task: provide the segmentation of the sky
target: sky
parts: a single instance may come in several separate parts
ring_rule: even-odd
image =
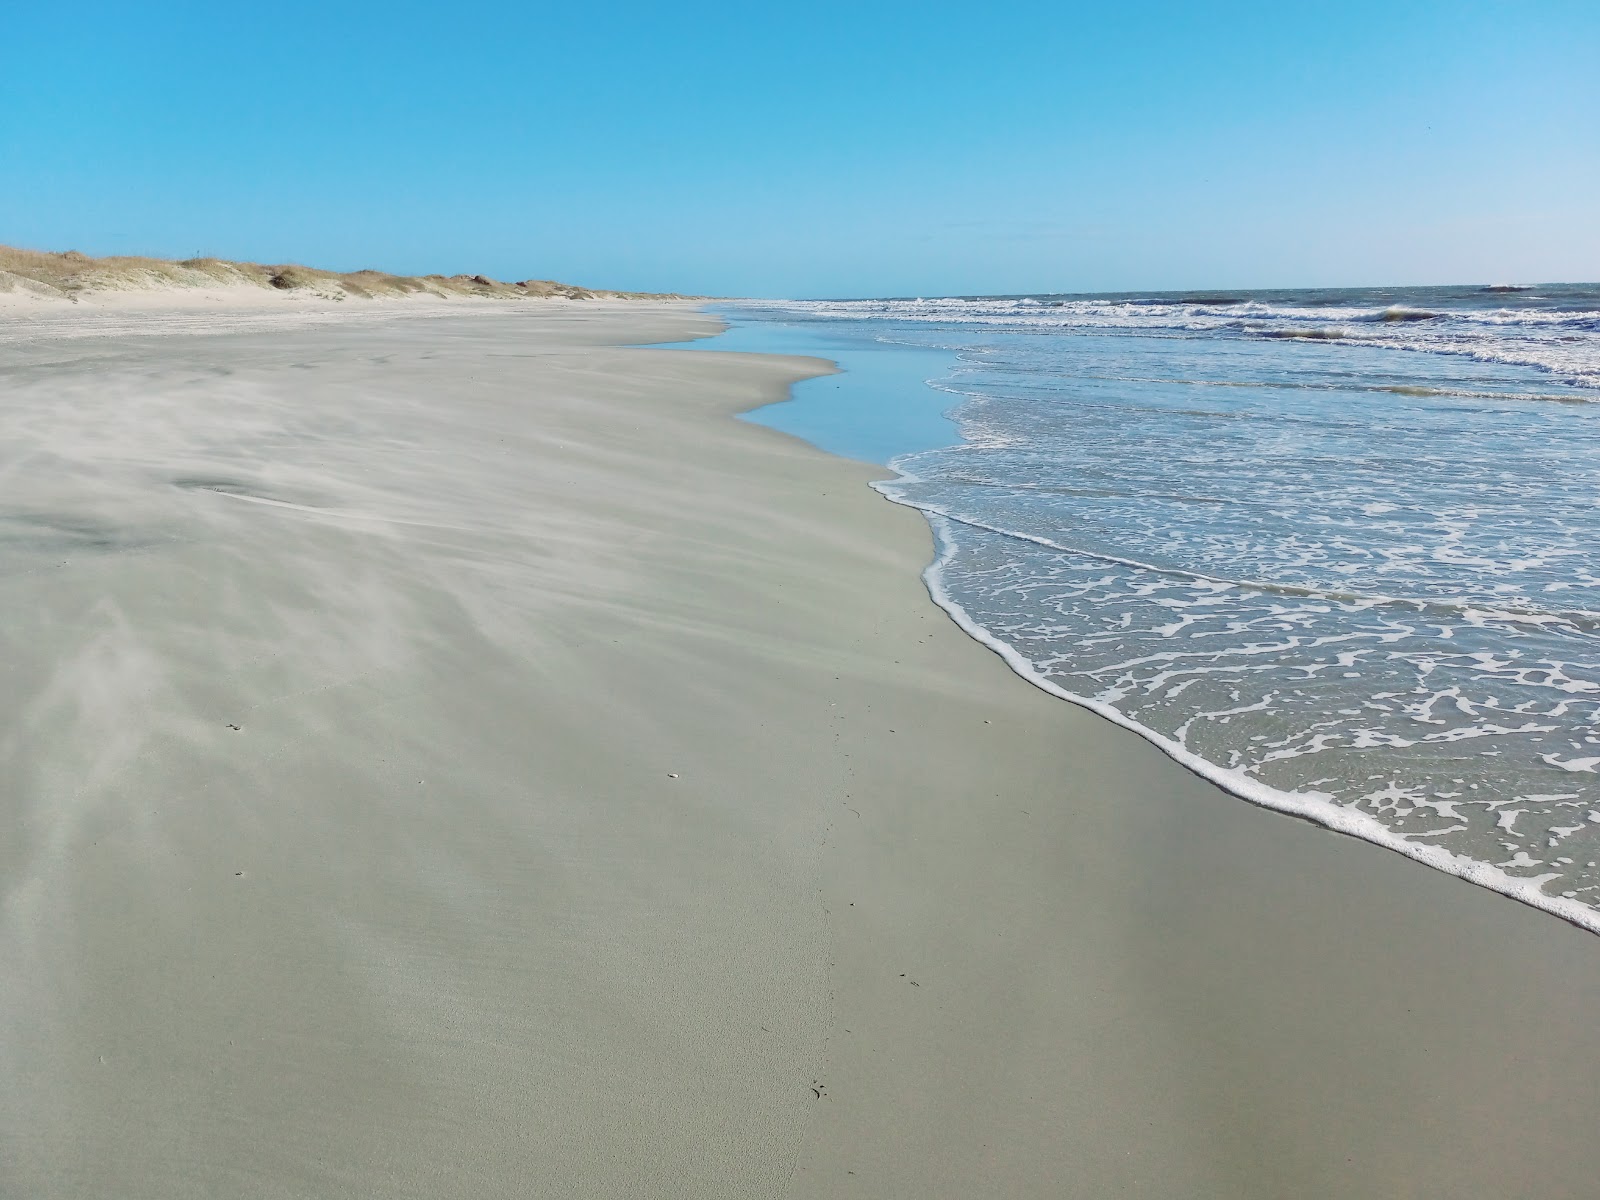
[[[810,297],[1600,280],[1600,4],[1594,0],[1290,3],[883,2],[730,4],[479,2],[13,2],[6,6],[7,68],[0,75],[0,243],[46,249],[302,262],[332,268],[550,278],[596,286],[730,296]]]

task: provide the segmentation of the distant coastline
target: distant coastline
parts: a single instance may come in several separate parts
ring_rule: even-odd
[[[20,299],[73,302],[138,294],[222,292],[288,296],[329,301],[399,298],[570,299],[692,299],[681,295],[614,291],[539,279],[505,282],[479,274],[405,276],[372,269],[338,272],[293,264],[263,264],[206,257],[175,260],[138,256],[91,257],[76,251],[48,252],[0,245],[0,301]]]

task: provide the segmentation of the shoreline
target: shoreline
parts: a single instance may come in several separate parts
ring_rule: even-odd
[[[1328,802],[1324,796],[1282,792],[1243,777],[1242,773],[1217,766],[1164,735],[1138,723],[1108,704],[1070,692],[1054,683],[1021,654],[978,624],[938,581],[937,570],[946,557],[940,553],[924,572],[931,599],[969,636],[995,653],[1023,680],[1058,699],[1077,706],[1136,735],[1199,778],[1244,803],[1376,846],[1433,870],[1524,905],[1588,933],[1600,935],[1600,911],[1589,905],[1545,893],[1534,880],[1513,876],[1493,864],[1454,854],[1440,846],[1418,843],[1395,834],[1371,816]]]
[[[961,401],[931,388],[952,378],[958,355],[945,351],[871,350],[786,324],[772,325],[747,318],[719,337],[729,350],[838,354],[851,365],[834,364],[852,376],[863,370],[871,373],[847,382],[848,391],[831,395],[811,389],[793,398],[800,411],[785,413],[779,405],[740,416],[794,435],[818,448],[849,458],[868,458],[893,476],[871,484],[885,498],[921,513],[934,529],[936,554],[922,573],[931,600],[968,635],[994,652],[1022,679],[1058,699],[1078,706],[1140,737],[1202,779],[1242,801],[1382,848],[1525,905],[1591,933],[1600,934],[1600,912],[1586,904],[1544,891],[1536,880],[1512,875],[1496,865],[1398,835],[1370,815],[1320,794],[1285,792],[1214,763],[1107,704],[1056,684],[1024,655],[977,623],[943,585],[940,572],[950,555],[951,529],[963,522],[941,508],[924,508],[900,498],[905,483],[918,482],[918,477],[895,465],[920,451],[963,442],[961,430],[949,413]],[[928,402],[907,403],[905,392],[924,390],[921,371],[940,371],[940,379],[925,381],[940,413],[936,435],[927,419]],[[1063,548],[1031,536],[979,526],[1055,548]],[[874,445],[876,453],[856,455],[850,450]],[[882,360],[906,359],[884,371]],[[867,403],[878,411],[862,412]]]
[[[682,306],[618,304],[245,332],[100,345],[80,364],[31,342],[8,365],[21,431],[6,463],[38,564],[5,578],[13,679],[6,764],[25,799],[6,819],[3,1015],[15,1048],[0,1060],[0,1181],[27,1195],[373,1194],[428,1195],[1399,1195],[1585,1194],[1600,1163],[1585,1114],[1600,1056],[1588,1034],[1600,972],[1589,934],[1361,843],[1239,803],[1133,735],[1029,685],[936,609],[921,585],[933,538],[921,514],[873,494],[871,469],[734,416],[777,399],[824,363],[713,351],[624,348],[707,333],[715,322]]]

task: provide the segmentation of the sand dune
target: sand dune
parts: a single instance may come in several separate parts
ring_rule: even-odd
[[[596,299],[676,299],[681,297],[594,289],[545,280],[499,281],[480,274],[404,276],[371,269],[341,273],[292,264],[269,265],[204,257],[181,260],[125,256],[94,258],[72,250],[56,253],[0,246],[0,304],[43,300],[104,302],[137,298],[147,302],[207,298],[239,303],[272,297],[328,301],[409,297],[441,299],[469,298],[515,300],[531,298]]]

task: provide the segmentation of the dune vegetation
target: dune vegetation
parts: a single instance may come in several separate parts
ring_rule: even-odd
[[[0,294],[21,292],[44,298],[75,300],[107,294],[185,289],[273,289],[310,298],[337,300],[413,296],[494,298],[499,299],[542,298],[590,299],[678,297],[595,289],[546,280],[500,281],[481,275],[449,275],[404,276],[371,269],[343,273],[292,264],[262,264],[205,257],[176,260],[133,256],[91,257],[76,251],[50,252],[0,246]]]

